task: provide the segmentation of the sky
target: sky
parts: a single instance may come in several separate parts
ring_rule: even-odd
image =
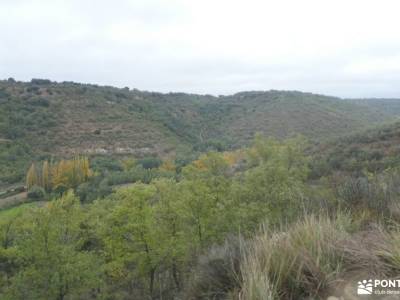
[[[281,0],[247,1],[223,0],[48,0],[0,0],[0,79],[11,77],[27,82],[32,78],[44,78],[56,81],[72,81],[164,92],[186,92],[218,95],[250,90],[297,90],[346,97],[400,97],[400,1],[379,0]]]

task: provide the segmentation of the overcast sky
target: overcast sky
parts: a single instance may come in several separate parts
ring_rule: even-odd
[[[273,1],[197,0],[59,0],[0,0],[0,78],[13,77],[18,80],[29,80],[33,78],[46,78],[57,81],[75,81],[166,92],[173,91],[218,94],[228,94],[245,90],[261,90],[278,89],[306,91],[346,97],[400,97],[400,1],[374,0],[277,0]]]

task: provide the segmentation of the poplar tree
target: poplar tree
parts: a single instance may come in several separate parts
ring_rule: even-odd
[[[27,189],[29,189],[35,185],[38,185],[38,178],[36,168],[34,163],[33,162],[31,166],[29,169],[26,177],[26,181]]]
[[[42,168],[42,187],[47,191],[51,190],[50,172],[49,164],[47,160],[43,163]]]

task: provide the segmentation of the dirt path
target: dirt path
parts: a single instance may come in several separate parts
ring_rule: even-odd
[[[4,198],[0,199],[0,209],[1,209],[17,205],[25,202],[27,198],[27,192],[23,192],[18,194]]]

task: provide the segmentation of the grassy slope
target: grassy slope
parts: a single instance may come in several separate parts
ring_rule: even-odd
[[[39,206],[38,205],[38,203],[26,203],[8,209],[2,210],[0,210],[0,220],[5,221],[12,219],[16,219],[15,218],[31,208]]]
[[[364,170],[371,172],[379,172],[385,169],[395,167],[400,165],[400,122],[396,122],[392,124],[380,126],[333,140],[327,143],[323,143],[317,146],[314,150],[315,163],[314,167],[322,169],[317,171],[321,175],[329,173],[335,170],[350,172],[356,172]]]
[[[30,161],[51,156],[67,156],[76,153],[126,153],[142,156],[154,154],[162,156],[172,155],[177,151],[206,150],[210,145],[234,147],[241,146],[251,140],[256,132],[262,132],[267,135],[283,137],[298,133],[313,138],[323,139],[338,136],[394,117],[388,110],[335,98],[306,93],[274,91],[264,92],[245,92],[223,97],[177,93],[165,94],[70,83],[56,83],[36,81],[28,83],[0,81],[0,165],[3,171],[0,180],[6,178],[10,181],[18,180]]]

